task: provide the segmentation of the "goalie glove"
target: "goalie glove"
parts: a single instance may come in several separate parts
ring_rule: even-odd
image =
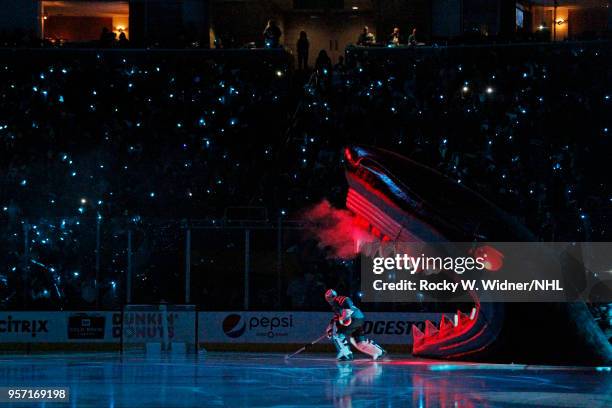
[[[348,326],[350,325],[352,321],[351,316],[354,312],[350,309],[344,309],[340,317],[339,318],[339,323],[344,326]]]

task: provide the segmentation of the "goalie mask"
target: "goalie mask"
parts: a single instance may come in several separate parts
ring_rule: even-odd
[[[325,299],[327,303],[332,304],[332,303],[337,296],[337,292],[333,289],[328,289],[325,293]]]

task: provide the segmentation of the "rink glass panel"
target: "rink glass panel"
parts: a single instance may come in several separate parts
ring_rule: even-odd
[[[184,242],[185,238],[184,229],[179,221],[144,221],[131,226],[132,234],[132,296],[131,303],[140,304],[166,303],[177,304],[183,303],[184,299]]]
[[[100,276],[96,261],[97,223],[96,217],[79,217],[45,218],[31,219],[20,223],[19,233],[15,227],[12,227],[14,240],[10,242],[14,250],[10,256],[20,259],[15,272],[21,270],[22,277],[13,276],[21,293],[13,297],[4,307],[16,310],[95,309],[99,307],[98,290],[101,286],[96,284],[96,272]]]
[[[12,308],[16,308],[26,295],[25,281],[23,253],[24,243],[24,230],[21,224],[15,219],[9,218],[6,228],[0,229],[0,236],[4,244],[3,246],[4,250],[0,251],[0,265],[2,265],[0,272],[0,305],[3,309]]]
[[[245,231],[241,229],[228,229],[207,228],[203,229],[192,229],[191,248],[191,293],[192,301],[200,305],[200,310],[239,310],[243,308],[244,300],[245,235]]]
[[[249,231],[249,278],[249,309],[254,310],[274,310],[279,304],[277,284],[278,286],[278,269],[277,229],[256,229]]]

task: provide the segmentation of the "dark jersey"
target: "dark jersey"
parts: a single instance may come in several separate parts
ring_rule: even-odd
[[[340,320],[346,317],[349,317],[353,319],[363,319],[364,316],[361,310],[355,306],[350,298],[345,296],[337,296],[331,304],[332,309],[334,313],[334,320]]]

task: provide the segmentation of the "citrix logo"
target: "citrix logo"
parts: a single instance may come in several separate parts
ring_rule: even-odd
[[[47,329],[48,320],[13,320],[11,315],[8,315],[8,318],[5,320],[0,320],[0,333],[30,333],[32,337],[36,337],[37,333],[42,333],[40,332],[48,333],[48,327]]]

